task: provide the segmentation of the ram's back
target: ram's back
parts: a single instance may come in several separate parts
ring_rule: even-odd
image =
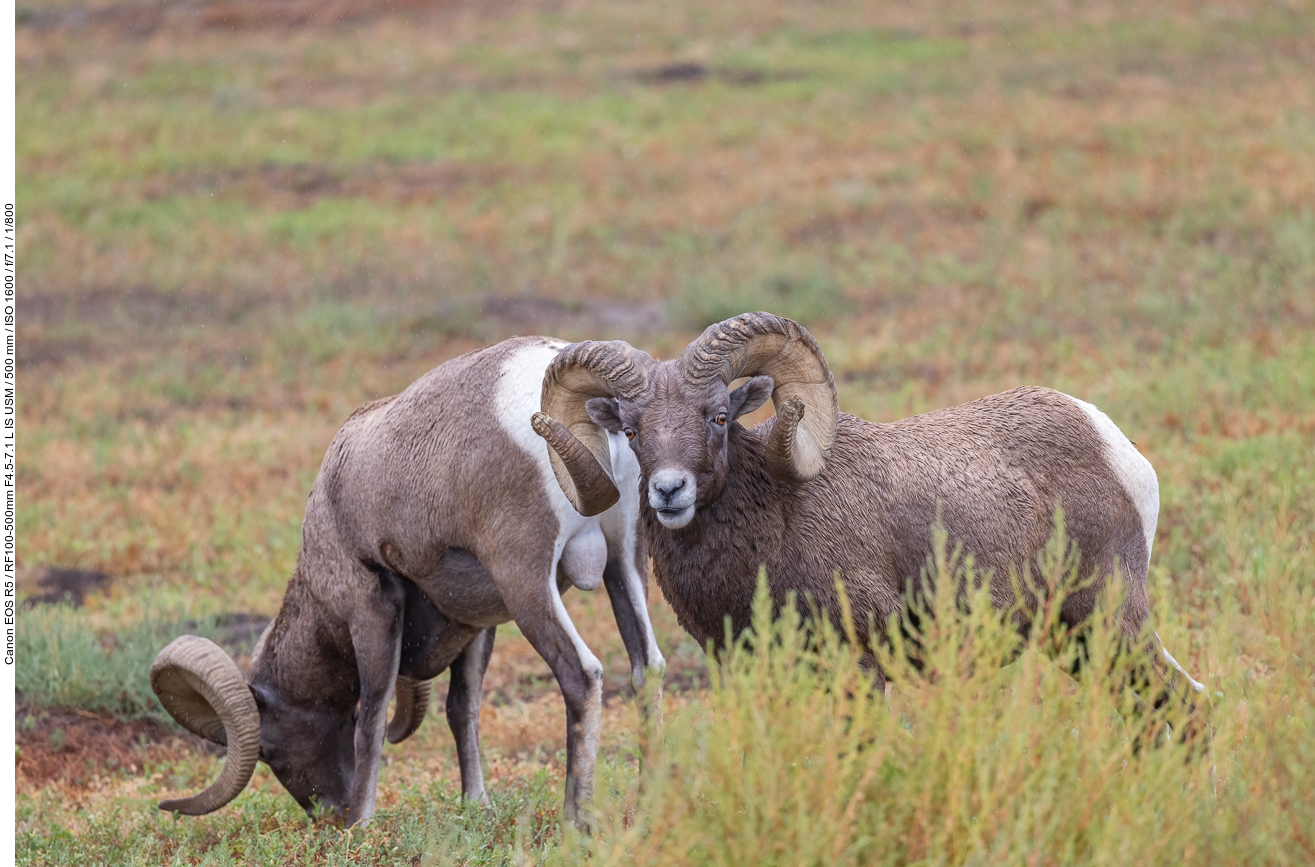
[[[430,371],[398,395],[364,404],[348,418],[328,448],[308,504],[305,531],[323,532],[328,543],[346,545],[358,559],[375,558],[404,575],[424,575],[436,568],[449,548],[469,549],[478,557],[493,539],[535,536],[538,521],[550,538],[555,531],[547,526],[555,510],[545,487],[540,461],[516,441],[498,399],[506,376],[520,377],[512,390],[520,392],[541,381],[543,372],[508,370],[508,358],[530,354],[549,358],[558,342],[543,338],[518,338],[454,358]],[[530,436],[527,411],[523,424]]]
[[[844,572],[852,593],[869,600],[870,607],[886,615],[900,604],[899,595],[927,564],[932,548],[931,527],[938,522],[947,530],[950,545],[972,554],[979,575],[991,571],[998,604],[1009,600],[1010,568],[1036,571],[1037,556],[1053,534],[1056,508],[1063,510],[1067,535],[1081,556],[1080,577],[1112,575],[1117,565],[1136,604],[1142,600],[1158,501],[1153,468],[1096,408],[1051,389],[1024,387],[884,425],[842,415],[824,475],[804,491],[797,517],[800,526],[813,528],[800,536],[800,551],[786,553],[786,561],[809,562],[820,572],[829,561]],[[1093,592],[1073,602],[1072,617],[1080,620],[1090,609]]]

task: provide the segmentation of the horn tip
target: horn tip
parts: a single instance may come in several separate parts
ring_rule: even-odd
[[[159,802],[158,807],[161,811],[173,813],[175,816],[180,815],[199,815],[189,810],[191,798],[182,798],[180,799],[167,799]]]

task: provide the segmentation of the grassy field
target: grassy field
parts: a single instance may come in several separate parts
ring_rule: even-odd
[[[20,2],[17,49],[20,248],[20,592],[33,596],[51,567],[110,575],[81,605],[26,608],[19,623],[19,853],[23,864],[382,864],[615,863],[1309,863],[1315,859],[1315,226],[1315,7],[1310,2],[1179,4],[639,2],[351,3],[123,0]],[[213,778],[220,760],[159,722],[144,671],[157,648],[185,629],[215,634],[275,612],[297,552],[304,499],[332,434],[359,402],[396,392],[442,360],[513,333],[622,339],[669,358],[710,322],[753,308],[796,317],[816,334],[837,376],[842,410],[882,422],[1027,383],[1052,386],[1099,404],[1156,465],[1163,499],[1150,580],[1153,621],[1168,647],[1212,694],[1216,779],[1172,749],[1132,755],[1126,705],[1105,679],[1068,680],[1033,647],[1006,668],[951,662],[990,659],[1002,641],[984,613],[932,640],[952,677],[897,676],[890,696],[866,694],[843,645],[806,646],[786,628],[778,649],[709,669],[660,599],[652,612],[669,669],[665,728],[648,731],[626,698],[627,663],[605,599],[568,593],[567,606],[609,672],[594,839],[559,829],[565,712],[550,671],[513,627],[499,631],[481,720],[494,809],[462,807],[452,740],[440,715],[384,758],[378,819],[364,832],[309,822],[268,772],[219,814],[175,821],[153,809],[156,800]]]

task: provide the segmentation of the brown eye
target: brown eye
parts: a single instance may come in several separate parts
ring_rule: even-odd
[[[633,440],[636,434],[635,430],[628,428],[624,428],[624,434],[628,440]]]
[[[725,426],[727,421],[727,417],[726,413],[719,413],[715,418],[715,423],[721,426]]]

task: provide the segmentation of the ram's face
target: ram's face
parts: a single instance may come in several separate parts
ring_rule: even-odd
[[[323,809],[346,821],[355,764],[355,708],[333,710],[321,705],[305,708],[253,689],[261,717],[261,757],[292,796],[309,814]]]
[[[647,502],[662,525],[675,531],[688,525],[698,510],[715,501],[723,491],[729,466],[728,431],[738,417],[761,406],[772,393],[772,378],[758,376],[731,392],[720,380],[698,385],[689,383],[674,364],[659,365],[654,371],[651,388],[639,399],[592,398],[585,406],[592,420],[605,429],[625,435],[638,458]]]

